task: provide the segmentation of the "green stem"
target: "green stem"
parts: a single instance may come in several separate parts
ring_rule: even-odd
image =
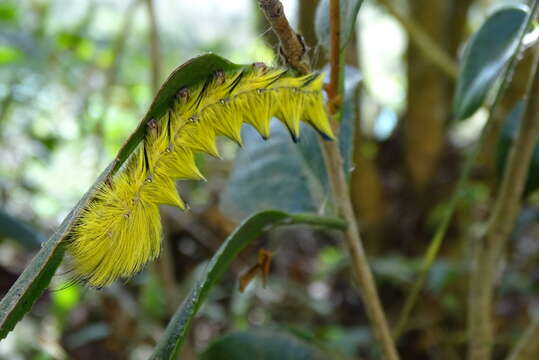
[[[318,226],[330,229],[341,230],[345,230],[347,226],[347,222],[343,219],[335,217],[319,216],[311,214],[294,214],[290,216],[290,220],[282,225],[302,224],[309,225]]]
[[[492,312],[497,269],[506,244],[521,208],[522,196],[528,173],[530,164],[539,133],[539,51],[535,52],[533,76],[528,93],[528,99],[525,113],[520,124],[517,137],[511,148],[507,163],[492,212],[488,220],[485,233],[478,242],[470,279],[470,292],[468,308],[469,320],[469,336],[470,340],[469,351],[469,360],[486,360],[491,359],[494,342],[494,330]]]

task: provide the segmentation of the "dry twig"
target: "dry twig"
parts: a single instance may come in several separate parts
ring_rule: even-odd
[[[345,235],[346,244],[349,251],[353,270],[356,277],[371,325],[378,340],[385,358],[389,360],[397,360],[398,356],[376,288],[373,276],[364,251],[350,197],[349,189],[345,177],[342,158],[339,150],[337,141],[331,142],[322,141],[322,148],[335,204],[340,214],[346,219],[348,225]],[[259,0],[260,6],[281,43],[281,51],[288,63],[301,73],[306,73],[311,70],[307,60],[306,47],[301,37],[292,30],[284,14],[281,2],[277,0]],[[331,0],[330,5],[331,53],[331,72],[328,93],[331,115],[338,114],[340,106],[340,88],[339,81],[340,59],[340,13],[338,0]]]

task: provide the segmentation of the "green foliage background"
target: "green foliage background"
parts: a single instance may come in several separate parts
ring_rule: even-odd
[[[199,163],[209,183],[182,182],[180,186],[192,209],[189,213],[163,208],[166,255],[130,282],[99,291],[72,284],[62,265],[56,273],[41,271],[38,277],[53,282],[29,312],[31,303],[23,303],[15,317],[22,320],[0,343],[0,359],[146,359],[179,340],[170,327],[187,312],[191,332],[183,331],[181,359],[240,358],[242,348],[260,352],[259,359],[379,357],[358,292],[350,281],[348,263],[338,232],[308,226],[277,227],[279,221],[302,212],[333,214],[328,185],[316,134],[307,131],[299,144],[293,144],[280,124],[274,122],[270,141],[264,143],[247,126],[243,131],[244,149],[220,138],[223,161],[200,156]],[[399,347],[403,359],[431,358],[456,359],[463,358],[468,267],[466,238],[479,227],[493,195],[519,120],[529,69],[530,51],[525,51],[506,96],[501,101],[501,134],[453,203],[452,196],[462,165],[478,138],[502,70],[511,56],[526,12],[521,1],[456,0],[444,8],[429,0],[402,1],[397,9],[411,18],[461,69],[458,81],[439,70],[413,42],[408,30],[379,1],[343,1],[343,33],[351,39],[346,51],[345,98],[340,140],[354,203],[381,296],[392,324],[397,322],[405,297],[418,277],[431,238],[453,205],[456,212],[438,256],[434,260]],[[61,222],[112,159],[144,115],[154,96],[152,44],[147,1],[133,0],[5,0],[0,5],[0,293],[5,294],[48,237],[62,236]],[[248,64],[259,60],[278,65],[277,44],[254,1],[195,1],[154,0],[161,53],[158,57],[161,81],[178,65],[202,53],[214,52],[235,63]],[[539,215],[537,193],[538,163],[534,157],[521,215],[511,237],[508,264],[503,273],[497,310],[499,351],[503,355],[521,333],[537,295]],[[289,1],[283,1],[286,12],[311,47],[312,66],[324,70],[327,38],[327,1]],[[252,213],[271,208],[291,213],[262,213],[247,221],[267,219],[235,252],[246,246],[236,259],[221,257],[216,277],[207,261],[234,242],[233,228]],[[237,279],[254,264],[260,247],[276,253],[266,288],[256,279],[243,294],[237,291]],[[42,261],[61,262],[62,248],[45,244]],[[178,305],[199,295],[205,306],[187,309]],[[512,7],[490,16],[501,5]],[[209,284],[202,297],[196,290]],[[2,307],[2,319],[9,311]]]

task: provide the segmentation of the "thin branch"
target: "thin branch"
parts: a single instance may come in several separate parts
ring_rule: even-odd
[[[525,113],[520,125],[517,137],[512,147],[496,201],[484,235],[480,240],[476,268],[472,271],[469,308],[470,320],[470,350],[469,357],[473,360],[487,360],[491,358],[493,342],[492,312],[493,292],[498,265],[504,248],[520,209],[522,196],[528,173],[529,166],[539,133],[539,72],[537,68],[539,61],[539,50],[534,63],[534,74],[528,94],[528,101]]]
[[[538,9],[538,2],[536,2],[519,37],[517,48],[512,56],[501,77],[501,83],[489,110],[489,115],[486,123],[482,130],[480,138],[476,143],[464,162],[455,188],[452,195],[447,209],[431,240],[428,248],[423,258],[423,262],[417,279],[407,296],[396,327],[394,331],[394,337],[396,341],[406,329],[406,325],[411,314],[416,304],[417,299],[424,284],[428,274],[436,258],[444,240],[451,221],[458,205],[460,197],[468,183],[469,178],[473,167],[478,160],[481,151],[490,137],[492,127],[496,126],[498,109],[503,96],[507,89],[521,52],[523,47],[523,41],[526,31],[535,17]],[[469,326],[475,326],[470,319]],[[476,246],[472,246],[472,250],[479,248]],[[474,258],[473,253],[469,257]],[[471,312],[467,315],[471,316]]]
[[[398,356],[376,288],[373,276],[365,254],[352,205],[348,185],[345,178],[342,158],[339,150],[337,141],[332,142],[322,141],[323,153],[335,205],[348,224],[345,234],[346,245],[350,253],[352,267],[357,280],[370,322],[385,358],[389,360],[398,360]],[[281,2],[277,0],[259,0],[260,6],[281,43],[281,51],[288,63],[301,73],[306,73],[311,70],[306,57],[306,47],[303,43],[300,36],[291,29],[283,11]],[[333,115],[337,115],[340,101],[339,70],[333,67],[340,67],[340,22],[339,1],[331,0],[330,7],[331,50],[332,58],[330,62],[332,67],[330,80],[331,84],[328,92],[329,102],[338,105],[331,110]]]
[[[335,143],[323,142],[322,145],[324,158],[330,181],[334,201],[341,215],[348,221],[348,225],[345,235],[346,245],[350,254],[350,258],[354,274],[361,291],[361,296],[365,305],[367,314],[376,337],[379,342],[386,359],[391,360],[399,359],[391,334],[384,311],[383,310],[372,273],[363,246],[353,210],[343,169],[343,162],[338,148]]]
[[[430,60],[435,65],[439,67],[451,79],[456,80],[458,73],[458,65],[449,55],[446,51],[442,48],[418,25],[410,18],[402,14],[394,4],[392,0],[378,0],[379,3],[385,7],[388,11],[401,25],[405,29],[409,36],[410,41],[416,45],[422,52],[426,59]]]
[[[340,0],[332,0],[329,7],[330,25],[330,81],[327,87],[328,103],[328,109],[331,117],[339,112],[341,107],[340,90],[340,71],[341,67],[340,64],[341,60],[340,47]]]
[[[509,355],[507,359],[510,360],[535,360],[539,358],[539,317],[535,317],[530,325],[518,343],[513,350]]]
[[[301,36],[292,29],[285,15],[282,3],[280,1],[272,0],[259,0],[259,5],[273,30],[279,39],[280,43],[280,51],[285,59],[286,63],[290,65],[301,73],[306,73],[310,72],[310,66],[307,60],[307,48]]]

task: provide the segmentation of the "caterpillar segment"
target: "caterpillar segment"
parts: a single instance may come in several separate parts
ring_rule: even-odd
[[[82,213],[67,248],[70,254],[75,279],[99,288],[106,286],[119,278],[130,278],[160,254],[162,232],[158,206],[164,204],[186,209],[186,205],[178,194],[175,181],[182,179],[204,179],[195,162],[194,152],[203,152],[219,158],[216,140],[217,135],[227,137],[241,145],[241,128],[244,122],[251,125],[266,139],[270,136],[270,121],[273,115],[282,121],[295,141],[300,137],[300,121],[304,121],[328,139],[334,138],[324,107],[322,94],[323,76],[317,73],[294,78],[286,69],[269,67],[257,62],[253,66],[230,72],[216,71],[202,83],[193,87],[179,89],[170,107],[159,117],[147,122],[145,136],[126,163],[110,181],[102,183],[93,200]]]

